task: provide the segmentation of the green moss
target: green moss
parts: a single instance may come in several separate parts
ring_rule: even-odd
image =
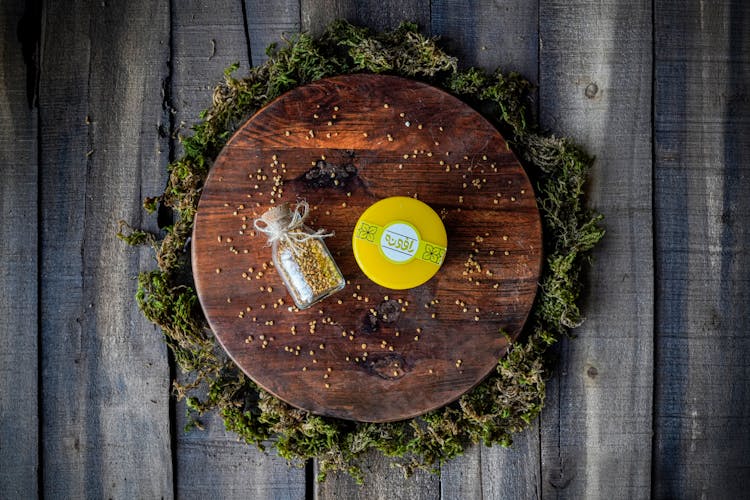
[[[163,195],[145,200],[146,211],[153,212],[160,204],[173,210],[177,221],[166,229],[161,239],[123,224],[118,235],[129,244],[150,244],[156,248],[158,269],[140,274],[136,298],[147,319],[160,326],[179,366],[185,373],[186,383],[174,385],[178,397],[187,399],[189,409],[197,416],[208,411],[219,411],[228,429],[247,442],[262,447],[269,439],[280,455],[298,464],[312,457],[319,458],[321,480],[330,472],[348,472],[361,481],[358,462],[369,449],[391,457],[407,474],[417,469],[433,470],[474,444],[510,446],[513,434],[527,427],[543,408],[548,364],[545,355],[547,348],[583,321],[577,302],[582,289],[581,272],[591,248],[602,238],[601,216],[585,207],[584,188],[592,159],[570,141],[545,135],[529,124],[525,106],[530,84],[517,74],[488,73],[476,68],[457,71],[457,60],[441,50],[435,40],[419,34],[415,25],[406,22],[394,31],[379,34],[338,20],[318,39],[299,33],[280,47],[269,47],[269,60],[240,79],[234,76],[238,66],[227,68],[224,81],[214,89],[213,105],[205,111],[189,137],[182,138],[185,155],[169,166],[169,181]],[[453,403],[415,419],[383,424],[359,423],[321,417],[296,409],[260,389],[230,362],[212,335],[197,300],[186,248],[202,186],[213,160],[236,128],[252,113],[287,90],[324,77],[353,72],[389,73],[427,81],[479,105],[503,132],[527,168],[534,184],[543,221],[546,258],[537,298],[521,341],[512,344],[488,379]]]

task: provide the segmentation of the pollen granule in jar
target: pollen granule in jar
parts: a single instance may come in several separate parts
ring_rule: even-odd
[[[309,206],[307,202],[299,201],[293,210],[287,202],[271,209],[254,221],[255,228],[266,235],[272,248],[272,258],[276,269],[288,291],[299,309],[305,309],[345,287],[345,280],[323,240],[334,235],[321,229],[314,231],[303,223],[309,214]]]

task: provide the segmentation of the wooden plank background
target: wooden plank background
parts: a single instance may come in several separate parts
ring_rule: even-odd
[[[655,205],[656,333],[655,341],[654,476],[660,479],[653,487],[656,497],[747,498],[750,474],[750,332],[750,267],[747,260],[750,255],[750,134],[750,3],[723,1],[707,5],[695,0],[679,5],[656,1],[654,140],[655,144],[654,201]],[[691,37],[679,36],[688,31]]]
[[[484,0],[380,1],[333,0],[133,2],[10,0],[0,5],[0,198],[0,310],[4,326],[0,340],[0,498],[426,498],[742,498],[750,488],[750,230],[750,5],[739,0],[699,1]],[[607,237],[595,254],[584,302],[588,322],[555,349],[559,358],[541,418],[508,449],[477,447],[433,473],[405,479],[380,456],[367,457],[364,488],[342,475],[316,484],[316,463],[290,468],[282,458],[238,443],[217,418],[207,418],[207,430],[184,433],[185,406],[171,400],[170,379],[176,375],[158,331],[139,314],[133,298],[136,274],[155,265],[149,250],[125,248],[114,236],[118,218],[156,230],[155,221],[141,212],[141,198],[162,192],[167,162],[181,153],[178,139],[210,102],[211,89],[229,63],[258,64],[266,60],[265,45],[303,29],[315,33],[339,16],[375,29],[393,28],[403,19],[415,20],[424,32],[443,36],[443,43],[467,65],[520,71],[535,84],[533,111],[547,130],[572,137],[596,156],[590,189],[591,204],[606,215]]]
[[[35,109],[36,53],[36,13],[21,2],[11,2],[0,5],[0,82],[0,160],[0,205],[2,209],[0,216],[0,317],[4,318],[0,342],[0,498],[20,498],[26,495],[36,496],[38,492],[39,455],[38,354],[38,284],[36,280],[38,261],[38,117]],[[31,36],[18,38],[16,26],[23,26]]]

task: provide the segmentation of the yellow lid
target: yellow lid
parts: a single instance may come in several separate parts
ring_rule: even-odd
[[[416,287],[424,283],[436,274],[443,262],[447,248],[447,238],[444,226],[439,216],[426,204],[413,198],[397,196],[380,200],[368,208],[360,217],[355,227],[352,239],[353,252],[358,265],[371,280],[384,287],[392,289],[406,289]]]

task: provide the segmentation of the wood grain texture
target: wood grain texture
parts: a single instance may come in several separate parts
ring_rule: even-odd
[[[261,452],[255,446],[239,441],[236,434],[226,431],[220,416],[213,414],[201,419],[204,430],[184,433],[179,437],[177,451],[177,475],[176,498],[187,500],[203,500],[207,498],[269,500],[301,500],[305,498],[306,487],[305,478],[305,470],[280,459],[274,451]],[[184,413],[178,413],[178,421],[177,432],[181,432],[185,422]]]
[[[441,38],[441,45],[445,45],[449,53],[458,57],[462,67],[475,66],[491,72],[499,68],[505,72],[517,71],[532,82],[538,82],[538,2],[519,0],[499,2],[492,0],[432,0],[431,5],[431,20],[432,32]]]
[[[353,75],[327,79],[293,90],[266,107],[240,128],[218,157],[202,192],[193,235],[193,269],[199,298],[214,333],[236,363],[261,386],[293,405],[321,414],[363,421],[391,421],[412,417],[453,401],[492,371],[508,345],[502,331],[515,338],[521,330],[535,296],[541,261],[541,229],[539,215],[528,178],[500,135],[484,118],[449,94],[413,80],[375,75]],[[405,290],[388,290],[367,279],[354,261],[351,238],[359,216],[373,203],[389,196],[417,196],[440,214],[448,234],[448,251],[440,271],[423,285]],[[325,241],[350,285],[334,297],[305,310],[289,310],[292,303],[273,265],[265,236],[252,230],[253,220],[281,202],[294,202],[305,198],[311,206],[310,226],[336,233]]]
[[[236,74],[244,74],[250,66],[242,5],[241,0],[223,0],[219,3],[206,0],[179,1],[179,7],[171,10],[171,66],[170,85],[167,90],[175,125],[181,135],[191,135],[190,127],[198,122],[200,112],[211,106],[214,87],[223,80],[223,71],[235,62],[241,65]],[[182,153],[182,147],[178,141],[174,145],[173,157],[179,157]]]
[[[655,186],[657,321],[654,496],[658,498],[746,498],[750,487],[750,312],[748,301],[750,297],[750,232],[747,221],[750,216],[750,47],[750,4],[738,1],[673,3],[656,1],[655,138],[656,165]]]
[[[382,31],[396,28],[402,21],[416,22],[421,30],[428,31],[430,27],[430,3],[422,1],[410,1],[388,0],[379,1],[329,0],[300,0],[302,29],[314,35],[320,35],[328,24],[337,19],[344,19],[356,25],[364,26],[375,31]]]
[[[140,1],[121,4],[82,1],[63,4],[48,2],[44,7],[40,93],[41,265],[41,334],[43,447],[43,495],[48,498],[156,498],[173,496],[169,430],[169,381],[165,347],[159,332],[140,314],[133,299],[137,271],[154,266],[150,250],[129,249],[115,237],[119,217],[152,230],[154,225],[141,220],[143,193],[155,193],[163,187],[167,144],[157,131],[163,124],[161,89],[167,75],[169,18],[167,5]]]
[[[35,55],[38,19],[32,7],[21,1],[11,1],[0,4],[0,111],[0,230],[0,317],[4,318],[0,338],[0,499],[36,497],[38,493],[38,386],[37,263],[37,188],[38,176],[37,111],[34,101],[34,87],[27,88],[27,74],[33,84],[36,77]],[[17,28],[25,31],[24,45],[17,39]]]
[[[296,0],[281,0],[270,2],[262,0],[244,0],[246,23],[250,47],[251,62],[253,66],[258,66],[268,59],[266,51],[270,44],[284,45],[282,40],[300,32],[300,2]]]
[[[440,497],[440,479],[439,475],[421,471],[406,479],[402,470],[393,466],[392,460],[384,457],[374,452],[369,452],[365,458],[363,469],[364,482],[359,486],[349,475],[329,475],[326,481],[315,485],[315,499],[378,500],[432,500]]]
[[[541,494],[539,435],[538,418],[529,429],[514,436],[512,446],[508,448],[479,446],[469,449],[465,454],[441,466],[441,498],[448,499],[531,499],[540,498]]]
[[[430,25],[429,3],[412,0],[402,1],[387,1],[319,0],[300,0],[301,29],[314,34],[320,34],[328,23],[340,17],[354,23],[361,23],[373,29],[393,28],[405,19],[417,22],[424,29]],[[438,496],[439,491],[432,478],[417,477],[413,480],[387,480],[392,469],[381,461],[371,461],[366,471],[366,483],[371,484],[377,483],[382,490],[385,497],[398,495],[407,484],[426,495]],[[339,498],[343,496],[359,494],[360,489],[351,485],[346,479],[330,478],[323,488],[317,485],[314,491],[318,498]],[[339,492],[335,497],[329,492]]]
[[[519,9],[535,10],[538,3],[434,0],[430,2],[360,2],[321,0],[275,4],[239,0],[220,9],[212,4],[171,2],[175,23],[184,9],[197,17],[172,45],[184,49],[182,62],[173,53],[173,84],[169,85],[169,6],[134,2],[44,2],[41,85],[38,122],[28,107],[26,70],[16,31],[23,2],[3,2],[0,8],[0,121],[1,217],[0,236],[0,308],[6,327],[0,338],[0,498],[129,498],[190,497],[302,498],[306,492],[298,471],[238,444],[212,419],[206,432],[183,435],[175,450],[169,450],[166,356],[159,333],[136,311],[132,298],[136,272],[154,267],[151,251],[127,249],[113,238],[118,217],[155,230],[151,217],[140,221],[140,199],[162,191],[173,103],[176,123],[192,120],[210,101],[210,90],[229,61],[262,62],[265,43],[296,25],[316,31],[339,16],[380,30],[409,17],[436,34],[467,63],[518,69],[533,79],[535,62],[523,55],[538,41],[542,55],[539,100],[544,124],[557,133],[569,135],[598,155],[591,192],[595,205],[607,215],[608,234],[592,271],[585,308],[590,320],[574,340],[557,347],[562,363],[550,386],[537,441],[534,429],[509,449],[476,449],[442,468],[441,476],[423,475],[407,480],[385,460],[373,455],[366,463],[364,489],[342,476],[321,484],[307,483],[307,493],[317,498],[489,498],[567,497],[743,498],[750,485],[748,290],[749,207],[748,6],[739,0],[655,2],[655,46],[651,39],[649,3],[542,1],[538,14],[541,31]],[[652,292],[650,112],[655,114],[654,179],[656,294]],[[651,366],[651,301],[656,298],[655,364]],[[245,6],[248,35],[240,17],[219,21],[221,10],[239,16]],[[172,491],[171,452],[175,453],[177,492]],[[651,48],[656,55],[655,80],[651,81]],[[652,475],[649,466],[651,431],[654,435]],[[650,400],[651,386],[655,387],[652,426]],[[649,106],[653,84],[655,108]]]
[[[431,3],[432,32],[441,37],[441,44],[445,44],[451,54],[457,55],[462,66],[478,66],[492,73],[497,67],[505,71],[518,71],[533,83],[538,84],[538,2],[515,1],[502,3],[480,0],[465,2],[450,0],[435,0]],[[539,498],[541,494],[539,429],[538,421],[531,429],[514,436],[512,448],[478,446],[472,447],[463,455],[441,466],[441,497],[446,499],[471,498]]]
[[[204,498],[213,496],[228,498],[303,498],[305,489],[305,471],[288,467],[286,462],[273,454],[264,453],[238,440],[236,435],[225,431],[222,419],[217,415],[207,415],[200,420],[205,430],[183,431],[188,421],[185,401],[176,402],[174,433],[175,493],[178,498]],[[175,122],[181,124],[195,124],[200,112],[210,105],[212,88],[221,80],[224,69],[235,62],[240,64],[237,75],[245,74],[249,65],[242,0],[229,0],[218,2],[194,0],[189,2],[180,2],[179,8],[172,10],[172,59],[171,96],[174,103]],[[176,141],[173,145],[175,158],[181,154],[181,148]],[[178,372],[178,380],[185,381]]]
[[[595,252],[595,265],[589,274],[583,309],[588,318],[574,340],[561,342],[558,370],[548,386],[548,405],[542,416],[542,498],[646,498],[650,497],[653,345],[653,287],[651,197],[651,3],[541,1],[540,6],[540,113],[542,124],[554,132],[571,137],[597,158],[591,176],[590,203],[605,216],[607,235]]]

